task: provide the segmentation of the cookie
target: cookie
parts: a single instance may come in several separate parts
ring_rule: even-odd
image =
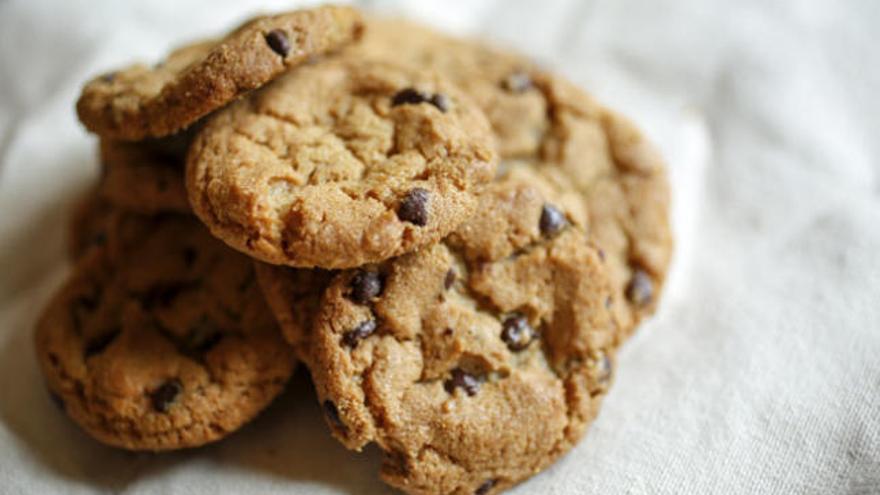
[[[436,241],[448,234],[474,212],[480,187],[492,179],[497,162],[488,125],[479,109],[464,95],[440,77],[387,62],[337,56],[298,69],[211,117],[192,144],[187,161],[187,187],[191,207],[212,232],[231,246],[266,263],[303,267],[348,268],[397,256]]]
[[[664,164],[661,157],[627,119],[597,103],[593,98],[562,78],[539,68],[521,56],[477,41],[453,38],[406,21],[371,19],[363,41],[349,51],[388,58],[445,74],[472,96],[481,106],[491,121],[502,159],[501,170],[512,170],[523,164],[531,171],[537,170],[556,186],[552,194],[564,199],[575,213],[573,219],[586,228],[607,257],[614,291],[613,304],[621,325],[621,340],[633,332],[640,320],[655,310],[669,266],[673,248],[669,219],[669,188]]]
[[[554,194],[565,195],[574,220],[587,230],[606,258],[613,291],[613,309],[621,329],[621,339],[631,335],[641,320],[655,311],[669,267],[673,249],[673,239],[669,221],[670,191],[664,163],[660,155],[627,118],[599,104],[583,91],[560,77],[544,72],[533,74],[533,86],[545,97],[548,109],[548,126],[538,155],[523,161],[509,160],[504,168],[509,171],[525,166],[526,170],[537,170],[554,185]],[[579,209],[574,206],[578,202],[582,203]],[[579,194],[573,197],[572,189]]]
[[[280,393],[296,365],[292,350],[285,344],[257,286],[251,261],[213,238],[194,218],[183,216],[139,217],[129,215],[107,234],[119,250],[100,247],[87,251],[78,261],[70,278],[53,298],[37,324],[35,339],[39,362],[51,392],[60,399],[65,412],[88,433],[101,442],[124,449],[158,451],[198,446],[224,437],[251,419]]]
[[[332,278],[307,331],[294,326],[310,322],[295,319],[297,296],[279,289],[298,287],[303,271],[266,266],[259,274],[270,303],[288,334],[296,336],[334,436],[355,451],[374,441],[386,453],[380,476],[388,483],[409,493],[496,493],[542,470],[575,444],[594,417],[611,380],[616,329],[612,313],[605,307],[611,294],[602,259],[567,213],[521,177],[492,184],[483,195],[476,215],[443,241],[388,261],[338,273]]]
[[[363,27],[360,15],[356,10],[346,7],[327,6],[252,19],[220,40],[199,42],[174,51],[162,62],[155,66],[135,65],[99,76],[86,84],[77,103],[77,112],[80,120],[90,131],[107,138],[132,141],[169,135],[187,127],[202,117],[268,82],[312,57],[337,49],[357,39]]]
[[[191,137],[190,133],[180,133],[172,137],[138,142],[128,142],[105,139],[100,140],[100,154],[102,173],[99,189],[100,195],[108,202],[123,209],[143,214],[152,214],[166,212],[186,213],[190,211],[184,180],[186,151]]]

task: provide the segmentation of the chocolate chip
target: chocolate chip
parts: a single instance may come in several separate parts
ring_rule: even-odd
[[[200,354],[204,354],[208,352],[218,344],[223,339],[223,332],[212,322],[206,316],[199,323],[190,330],[185,343],[186,350],[191,353]]]
[[[431,95],[413,88],[406,88],[396,93],[392,98],[392,106],[396,106],[408,104],[418,104],[431,101]]]
[[[166,413],[177,397],[183,389],[182,385],[178,379],[171,379],[162,384],[159,388],[149,394],[152,405],[155,411],[162,413]]]
[[[111,83],[115,80],[116,74],[116,72],[110,72],[102,75],[100,78],[103,82],[107,83]]]
[[[502,87],[510,92],[521,93],[531,88],[532,86],[532,80],[528,73],[521,71],[517,71],[507,76],[502,82]]]
[[[285,33],[279,29],[275,29],[266,34],[265,38],[267,43],[272,50],[283,57],[287,56],[291,48],[290,43]]]
[[[481,484],[474,493],[477,495],[485,495],[496,485],[496,480],[490,479]]]
[[[95,246],[100,246],[106,244],[107,237],[105,232],[97,232],[91,236],[90,241],[89,239],[89,244]]]
[[[428,220],[428,203],[430,198],[430,194],[428,190],[421,188],[414,188],[407,193],[397,210],[397,214],[400,220],[408,222],[418,226],[423,226],[427,224]]]
[[[543,204],[539,225],[541,232],[546,236],[551,237],[559,233],[567,224],[567,220],[562,212],[554,206],[549,204]]]
[[[377,329],[377,324],[375,320],[367,320],[362,322],[352,330],[345,333],[342,338],[342,343],[348,347],[355,348],[359,342],[373,333]]]
[[[119,334],[119,330],[117,329],[91,339],[87,343],[84,350],[84,357],[87,358],[99,353],[106,349],[115,339]]]
[[[520,351],[528,347],[537,335],[537,333],[529,323],[527,317],[517,314],[509,317],[503,322],[502,328],[501,337],[511,351]]]
[[[430,103],[432,104],[442,112],[448,111],[451,107],[451,100],[445,94],[435,93],[430,99]]]
[[[186,247],[183,251],[183,256],[184,262],[187,267],[191,267],[195,261],[197,257],[197,253],[195,249],[191,247]]]
[[[476,377],[458,368],[451,370],[451,378],[444,383],[444,388],[448,393],[453,394],[456,388],[461,388],[470,396],[476,395],[480,387],[480,382]]]
[[[383,281],[381,275],[376,271],[359,270],[352,278],[350,284],[351,291],[348,297],[354,302],[361,305],[369,303],[374,298],[379,296],[383,289]]]
[[[71,303],[71,311],[75,326],[78,332],[81,331],[87,317],[97,309],[98,305],[97,297],[85,295],[78,298]]]
[[[49,396],[51,400],[56,407],[63,411],[65,410],[65,404],[63,400],[60,396],[50,390],[49,391]]]
[[[600,248],[598,248],[597,253],[600,260],[604,262],[606,259],[606,254],[604,250]]]
[[[650,276],[644,270],[637,268],[634,272],[626,288],[626,296],[633,304],[640,307],[648,305],[652,301],[653,295],[653,282]]]
[[[336,406],[333,402],[329,400],[325,400],[322,404],[325,416],[327,417],[333,427],[344,432],[347,431],[347,428],[340,418],[338,410]]]
[[[448,111],[451,107],[451,101],[448,96],[440,93],[436,93],[432,94],[418,90],[414,88],[406,88],[396,93],[392,98],[392,106],[396,106],[408,104],[413,104],[430,103],[443,112]]]
[[[447,272],[445,276],[444,283],[444,289],[450,289],[455,282],[457,277],[457,275],[454,269],[450,268]]]

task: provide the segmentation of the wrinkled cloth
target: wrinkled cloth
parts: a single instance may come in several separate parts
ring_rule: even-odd
[[[588,435],[570,454],[511,493],[585,494],[880,494],[880,138],[880,54],[880,2],[827,0],[673,1],[399,1],[362,2],[373,11],[407,15],[455,33],[482,36],[522,51],[562,73],[635,120],[668,159],[674,198],[675,260],[661,307],[622,351],[614,385]],[[65,260],[65,227],[71,206],[97,179],[95,140],[78,124],[72,106],[86,78],[133,60],[155,61],[171,47],[193,38],[220,32],[256,12],[286,10],[292,2],[52,0],[0,1],[0,452],[0,493],[391,493],[378,479],[379,451],[348,452],[330,437],[303,370],[281,399],[254,422],[220,443],[191,451],[159,455],[130,453],[106,448],[89,439],[53,405],[38,373],[31,332],[39,312],[71,268]]]

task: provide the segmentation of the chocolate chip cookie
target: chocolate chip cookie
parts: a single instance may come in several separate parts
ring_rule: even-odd
[[[274,79],[291,68],[313,57],[339,48],[357,39],[363,28],[361,14],[349,7],[326,6],[253,19],[220,40],[199,42],[174,51],[162,62],[155,66],[135,65],[99,76],[85,86],[77,104],[79,118],[89,130],[103,137],[124,140],[138,140],[169,135],[189,126],[200,118]]]
[[[235,248],[267,263],[301,267],[348,268],[406,253],[444,237],[474,212],[478,190],[493,177],[497,160],[488,123],[474,103],[441,77],[389,62],[337,56],[298,69],[211,117],[190,148],[187,166],[187,186],[191,207],[216,236]]]
[[[669,221],[669,188],[664,165],[660,156],[627,119],[595,102],[590,96],[562,78],[539,68],[522,56],[475,41],[450,37],[406,21],[371,19],[362,42],[349,51],[389,58],[445,74],[477,101],[491,121],[502,159],[501,170],[510,170],[524,164],[531,170],[537,170],[556,185],[556,196],[565,196],[578,223],[588,230],[607,258],[614,290],[613,305],[621,324],[622,338],[632,333],[641,319],[654,311],[669,267],[673,244]]]
[[[293,327],[307,350],[304,354],[333,434],[349,448],[358,450],[375,441],[386,454],[381,473],[385,481],[409,493],[494,493],[536,473],[567,451],[579,439],[598,410],[599,404],[610,383],[616,327],[608,306],[610,291],[603,261],[562,207],[530,184],[531,180],[521,175],[492,184],[482,196],[478,213],[443,241],[391,260],[337,273],[328,286],[308,332]],[[296,287],[299,271],[273,267],[262,273],[274,282],[262,284],[276,313],[296,315],[296,298],[278,280],[288,273],[288,288]],[[281,317],[283,326],[298,325],[295,318]]]
[[[102,175],[99,188],[100,194],[107,202],[130,211],[145,214],[168,212],[186,213],[190,211],[184,180],[186,151],[191,138],[191,133],[178,133],[172,137],[135,142],[130,142],[102,139],[100,143],[100,152]]]
[[[613,308],[624,338],[632,333],[641,319],[655,310],[670,263],[673,245],[669,219],[670,192],[663,160],[654,148],[628,119],[596,102],[579,88],[557,76],[545,72],[533,74],[533,86],[545,97],[548,109],[548,127],[537,155],[523,161],[509,160],[504,168],[511,170],[524,166],[529,170],[537,170],[554,185],[558,195],[572,190],[581,194],[575,199],[568,193],[574,221],[584,226],[601,249],[606,260],[613,290]],[[578,212],[574,207],[577,198],[583,203]]]
[[[158,451],[198,446],[224,437],[255,416],[282,390],[296,363],[292,349],[285,344],[259,290],[250,260],[215,240],[194,218],[183,216],[138,217],[129,215],[108,233],[117,249],[99,246],[82,255],[67,283],[59,290],[38,322],[35,335],[38,359],[51,391],[59,398],[66,413],[93,437],[107,444],[128,449]]]

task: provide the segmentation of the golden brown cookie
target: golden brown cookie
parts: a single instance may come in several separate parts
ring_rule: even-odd
[[[89,130],[103,137],[124,140],[138,140],[169,135],[187,127],[202,117],[234,100],[244,94],[265,84],[312,57],[337,49],[357,39],[363,28],[361,15],[351,7],[325,6],[252,19],[220,40],[199,42],[172,52],[165,61],[153,67],[135,65],[99,76],[85,86],[77,104],[79,118]]]
[[[607,306],[611,295],[603,261],[562,207],[530,184],[530,179],[522,175],[492,184],[482,196],[478,213],[445,240],[392,260],[338,273],[330,282],[315,314],[309,318],[310,303],[298,307],[304,292],[292,290],[308,284],[307,271],[263,266],[259,276],[268,300],[309,367],[333,434],[347,447],[357,450],[375,441],[386,454],[381,473],[383,480],[409,493],[495,493],[537,473],[571,448],[594,418],[611,380],[616,324]]]
[[[592,97],[560,77],[538,68],[522,56],[474,40],[458,39],[406,21],[371,19],[363,41],[347,51],[388,58],[439,72],[450,78],[476,100],[489,118],[496,136],[502,160],[502,172],[525,164],[530,172],[536,170],[553,184],[554,195],[564,199],[575,213],[573,219],[586,228],[608,258],[614,294],[614,305],[624,337],[632,333],[641,319],[654,311],[668,270],[673,246],[669,220],[669,189],[663,159],[627,119],[595,102]]]
[[[477,192],[494,175],[496,159],[487,122],[475,104],[442,78],[388,62],[336,57],[300,68],[211,117],[190,148],[187,166],[187,186],[191,207],[216,236],[239,250],[267,263],[302,267],[347,268],[399,255],[436,241],[455,229],[475,210]]]
[[[548,106],[549,124],[539,154],[523,162],[509,160],[505,169],[513,170],[524,165],[528,171],[536,169],[555,186],[555,194],[566,194],[574,221],[585,227],[606,258],[613,291],[613,307],[624,337],[629,336],[643,318],[653,313],[659,300],[672,256],[673,241],[669,218],[670,192],[664,163],[660,155],[627,118],[602,106],[577,87],[557,76],[547,73],[535,73],[533,85],[543,94]],[[581,209],[573,208],[577,198],[582,202]],[[571,196],[572,189],[580,195],[576,198]]]
[[[256,283],[251,261],[214,239],[194,218],[181,216],[137,217],[128,214],[108,232],[108,243],[90,250],[81,257],[69,279],[53,298],[37,324],[36,337],[37,357],[51,391],[59,398],[66,413],[93,437],[107,444],[128,449],[158,451],[197,446],[220,439],[251,419],[280,393],[296,365],[292,349],[286,345]]]

